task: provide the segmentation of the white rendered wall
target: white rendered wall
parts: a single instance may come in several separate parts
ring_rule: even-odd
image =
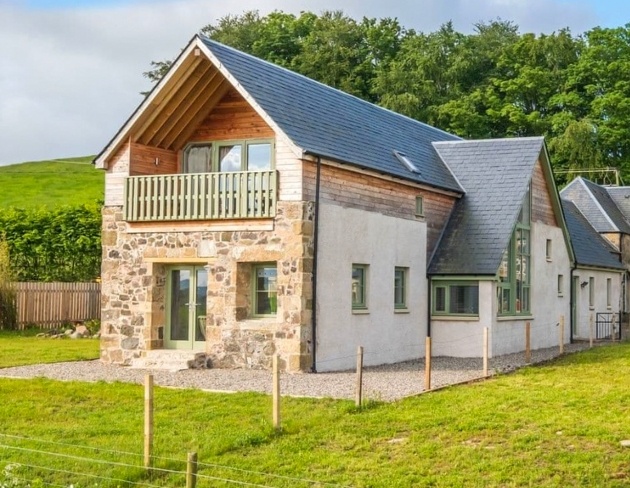
[[[319,238],[317,307],[317,371],[324,371],[350,369],[355,367],[357,346],[364,346],[364,365],[372,365],[398,362],[423,356],[427,326],[426,224],[421,221],[400,219],[376,213],[321,203],[319,211]],[[369,265],[367,291],[368,313],[361,314],[353,313],[351,298],[351,272],[353,263]],[[394,307],[394,270],[397,266],[409,268],[407,290],[408,313],[396,313]]]
[[[479,318],[458,320],[453,316],[433,316],[431,324],[432,350],[433,356],[470,357],[481,357],[483,353],[483,328],[488,327],[490,331],[497,311],[493,306],[495,302],[493,298],[496,293],[496,281],[479,281]]]
[[[622,274],[618,272],[608,271],[601,271],[581,268],[577,268],[574,272],[574,276],[578,283],[589,282],[591,277],[595,279],[595,284],[594,307],[589,306],[589,293],[590,283],[583,287],[578,285],[575,291],[576,295],[576,322],[574,326],[574,339],[589,339],[590,335],[590,318],[592,314],[594,335],[595,329],[596,313],[619,313],[622,298],[621,293]],[[611,306],[608,308],[607,299],[607,279],[611,279]]]
[[[496,317],[491,334],[491,342],[490,355],[495,356],[523,351],[525,347],[525,322],[531,321],[531,349],[538,349],[559,345],[559,329],[557,325],[562,314],[565,320],[564,342],[568,343],[570,339],[570,260],[561,228],[533,222],[531,229],[532,249],[531,259],[532,265],[531,290],[531,316],[527,318],[510,318]],[[564,293],[559,297],[557,283],[559,273],[564,276]],[[546,239],[552,240],[552,252],[550,261],[546,257]],[[496,304],[496,293],[492,296]]]

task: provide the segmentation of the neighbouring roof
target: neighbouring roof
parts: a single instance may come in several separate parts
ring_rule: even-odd
[[[577,265],[624,270],[624,268],[615,249],[592,227],[586,218],[580,211],[575,204],[567,200],[562,200],[562,204],[569,233],[574,251],[576,263]]]
[[[627,222],[630,222],[630,187],[624,186],[619,187],[604,187],[612,199],[615,203]]]
[[[428,274],[463,275],[495,275],[500,265],[503,252],[507,247],[535,166],[544,147],[544,139],[540,137],[446,142],[437,142],[433,144],[440,157],[455,174],[466,193],[455,205],[451,216],[429,266]]]
[[[203,36],[198,37],[223,66],[296,146],[309,153],[439,188],[462,193],[462,189],[444,163],[436,155],[430,143],[436,141],[453,141],[459,138],[436,128],[375,105],[286,69],[216,42]],[[414,172],[397,158],[393,151],[403,152],[418,170]]]
[[[617,205],[607,189],[595,183],[581,177],[578,177],[560,192],[562,198],[573,202],[593,227],[599,232],[620,232],[630,234],[630,225]]]

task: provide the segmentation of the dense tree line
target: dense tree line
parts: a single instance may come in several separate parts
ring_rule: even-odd
[[[427,34],[402,27],[398,20],[366,18],[358,21],[338,11],[316,14],[305,11],[298,16],[277,11],[265,16],[251,10],[241,15],[223,17],[217,23],[205,26],[201,31],[215,40],[281,65],[372,102],[467,138],[480,138],[545,135],[556,169],[583,169],[607,166],[620,168],[628,181],[630,174],[630,25],[616,28],[594,28],[584,34],[573,35],[567,28],[551,34],[522,34],[513,22],[498,20],[476,24],[472,34],[458,33],[449,22],[438,30]],[[170,66],[170,61],[156,61],[145,75],[153,81],[158,80]]]
[[[101,252],[101,219],[100,204],[57,207],[51,210],[45,209],[20,209],[11,207],[0,210],[0,243],[7,243],[13,277],[16,281],[91,281],[100,276]]]

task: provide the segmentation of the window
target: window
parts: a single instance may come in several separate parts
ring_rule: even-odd
[[[254,266],[253,271],[253,279],[254,283],[253,288],[254,301],[253,316],[275,316],[277,312],[277,268],[275,264],[263,264]]]
[[[479,312],[479,289],[478,282],[435,282],[433,285],[433,314],[438,315],[455,315],[478,316]]]
[[[247,171],[264,171],[272,169],[273,163],[272,141],[223,141],[212,144],[199,144],[189,145],[183,152],[183,173],[199,173],[215,171],[224,172]]]
[[[563,296],[564,290],[564,278],[562,274],[559,274],[557,278],[557,292],[558,296]]]
[[[531,275],[531,253],[530,230],[531,198],[531,191],[528,187],[517,222],[508,247],[504,253],[498,274],[499,282],[497,290],[498,300],[498,314],[505,315],[529,314],[531,309],[530,297]]]
[[[551,239],[547,239],[546,242],[546,259],[547,261],[551,261],[552,259],[552,241]]]
[[[408,268],[400,267],[396,267],[394,277],[394,308],[399,310],[403,309],[407,309],[407,290],[408,272]]]
[[[595,278],[590,276],[589,281],[589,306],[591,309],[594,308],[595,304]]]
[[[607,278],[606,294],[607,300],[607,308],[611,309],[612,305],[612,280],[611,278]]]
[[[352,264],[352,309],[355,310],[367,309],[367,273],[368,265]]]
[[[192,145],[187,147],[184,152],[183,165],[183,173],[199,173],[210,172],[212,168],[212,154],[213,148],[211,143],[206,145]]]
[[[424,215],[424,211],[423,196],[416,196],[416,201],[415,216],[418,217],[423,217]]]

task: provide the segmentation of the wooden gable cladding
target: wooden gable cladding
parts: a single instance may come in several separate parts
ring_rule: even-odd
[[[131,142],[129,174],[132,176],[162,174],[174,174],[178,173],[178,159],[176,151],[167,150]]]
[[[177,71],[178,76],[172,78],[148,107],[144,111],[132,131],[132,142],[163,149],[177,151],[183,147],[197,127],[231,87],[231,85],[211,62],[205,58],[199,56],[187,59],[185,64]]]
[[[542,168],[542,164],[539,159],[535,165],[532,177],[532,222],[540,222],[547,225],[557,227],[558,223],[554,211],[549,190],[552,185],[547,182]]]
[[[200,124],[192,134],[189,142],[196,142],[222,140],[234,140],[268,138],[272,138],[276,135],[273,130],[240,94],[234,89],[230,89],[214,107],[210,113]]]
[[[380,213],[384,215],[411,220],[416,220],[416,196],[423,196],[424,220],[427,226],[427,256],[431,255],[447,223],[456,200],[455,196],[450,196],[405,184],[401,181],[387,180],[370,175],[323,164],[321,170],[321,178],[320,197],[322,202],[332,203],[345,207]],[[303,169],[304,199],[315,200],[316,164],[305,161]]]

